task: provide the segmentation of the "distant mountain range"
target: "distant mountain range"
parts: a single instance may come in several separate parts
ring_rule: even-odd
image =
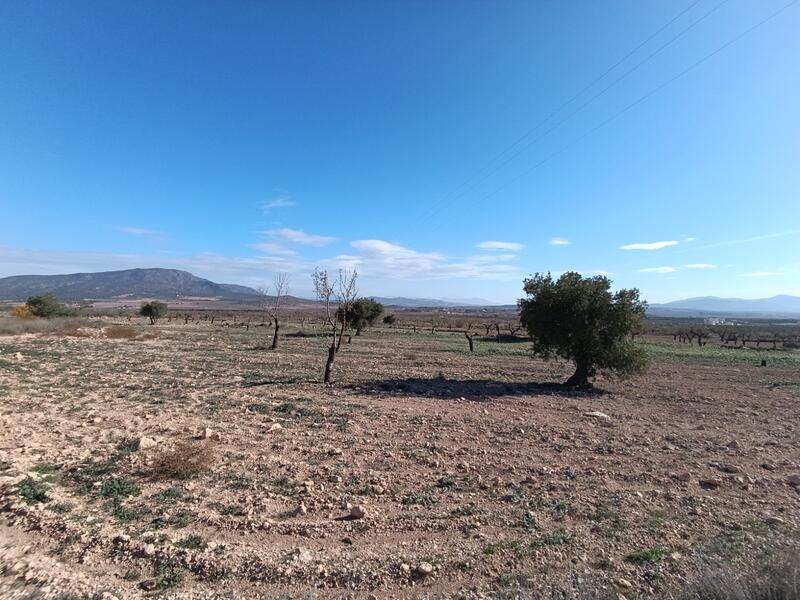
[[[445,298],[443,299],[420,298],[398,297],[383,297],[371,296],[374,300],[388,306],[395,306],[409,308],[434,308],[491,306],[494,304],[484,299],[475,298],[459,300]]]
[[[217,283],[196,276],[188,272],[174,269],[149,268],[63,275],[25,275],[0,278],[0,300],[22,301],[33,295],[52,293],[64,301],[72,302],[86,300],[135,299],[150,298],[167,300],[182,298],[205,298],[243,302],[254,302],[260,298],[259,292],[247,286]],[[693,298],[661,304],[649,304],[648,315],[654,317],[706,317],[773,318],[777,317],[800,318],[800,296],[779,295],[770,298],[754,299],[721,298],[712,296]],[[449,308],[488,307],[513,310],[515,305],[497,306],[481,298],[460,299],[441,299],[398,297],[373,297],[384,305],[408,308]],[[289,297],[286,304],[304,304],[312,301]]]
[[[259,295],[258,291],[245,286],[215,283],[181,270],[154,268],[61,275],[25,275],[0,278],[0,300],[26,300],[29,296],[50,293],[65,301],[73,301],[120,298],[143,298],[174,299],[178,297],[196,297],[232,300],[255,300]]]
[[[708,316],[731,317],[760,317],[764,318],[775,317],[800,317],[800,297],[787,295],[779,295],[768,298],[756,299],[722,298],[712,296],[692,298],[661,304],[650,304],[648,308],[648,315],[652,316],[673,317],[703,317]]]

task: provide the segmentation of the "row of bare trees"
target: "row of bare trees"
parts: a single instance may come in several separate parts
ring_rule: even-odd
[[[705,346],[714,336],[718,338],[720,345],[728,347],[745,347],[749,344],[758,348],[763,344],[771,345],[773,349],[777,349],[778,345],[785,347],[800,341],[800,332],[796,329],[786,327],[765,329],[749,327],[688,326],[673,330],[671,334],[674,341],[691,345],[695,343],[699,346]]]

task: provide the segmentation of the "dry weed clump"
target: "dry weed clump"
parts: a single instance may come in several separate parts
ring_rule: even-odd
[[[31,319],[13,316],[0,319],[0,335],[15,335],[33,333],[81,337],[91,337],[85,329],[99,327],[99,323],[83,318],[69,318],[71,317],[44,319],[39,318]]]
[[[758,562],[748,567],[716,566],[701,569],[697,578],[683,590],[670,596],[671,600],[800,600],[800,554],[797,547],[790,551],[772,556],[762,556]]]
[[[211,440],[204,440],[200,441],[181,441],[175,447],[160,454],[153,463],[153,471],[157,477],[167,479],[187,479],[200,474],[210,469],[216,459],[215,452],[215,443]]]
[[[22,319],[28,320],[37,318],[36,317],[31,310],[27,305],[17,305],[12,308],[10,312],[12,316]]]
[[[107,339],[135,339],[137,336],[137,332],[133,327],[122,325],[112,325],[104,329],[104,334]]]

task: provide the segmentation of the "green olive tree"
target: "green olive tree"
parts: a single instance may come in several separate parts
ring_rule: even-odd
[[[567,272],[554,281],[550,274],[537,274],[525,280],[523,288],[527,297],[519,300],[520,321],[532,338],[534,354],[546,359],[557,356],[574,362],[576,370],[564,385],[590,387],[589,378],[594,376],[599,368],[624,377],[643,371],[647,363],[643,348],[630,340],[631,335],[642,331],[645,315],[646,303],[640,299],[638,289],[624,289],[614,293],[610,292],[611,281],[604,276],[585,277],[575,272]]]

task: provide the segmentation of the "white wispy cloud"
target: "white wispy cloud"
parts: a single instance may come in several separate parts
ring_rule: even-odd
[[[663,266],[659,267],[655,267],[645,268],[638,269],[638,272],[645,273],[656,273],[660,274],[673,273],[679,270],[678,268],[671,266]]]
[[[260,243],[252,244],[251,247],[266,255],[295,256],[298,254],[295,250],[289,249],[279,244],[268,242],[262,242]]]
[[[329,244],[335,242],[337,238],[333,237],[306,233],[306,231],[287,228],[269,230],[265,233],[273,238],[289,243],[313,246],[324,246]]]
[[[259,207],[266,216],[276,209],[285,208],[296,206],[296,203],[288,196],[280,196],[278,197],[263,201],[259,203]]]
[[[322,263],[324,267],[356,269],[364,278],[374,278],[430,280],[462,279],[485,280],[504,280],[521,277],[521,272],[516,266],[508,263],[516,255],[481,255],[455,260],[437,252],[421,252],[397,243],[380,240],[355,240],[349,245],[359,252],[355,254],[340,254]]]
[[[743,244],[772,239],[790,236],[800,235],[800,229],[786,231],[760,235],[751,237],[713,243],[708,245],[702,246],[699,248],[713,248],[726,246]]]
[[[675,240],[670,240],[668,241],[664,241],[644,243],[634,243],[621,246],[619,248],[623,250],[656,250],[678,245],[679,242]]]
[[[477,244],[475,247],[486,250],[495,250],[518,251],[524,248],[524,244],[514,242],[494,241],[485,241]]]
[[[719,267],[715,264],[705,263],[690,263],[683,266],[688,269],[715,269]]]
[[[550,239],[549,244],[555,246],[563,246],[570,245],[571,241],[568,239],[561,237],[554,237]]]
[[[602,269],[594,269],[584,272],[593,275],[606,276],[606,277],[614,275],[616,273]]]
[[[755,278],[766,277],[779,276],[784,274],[780,272],[760,271],[745,273],[737,275],[740,277],[751,277]]]
[[[119,226],[115,228],[120,232],[135,236],[156,237],[163,237],[165,234],[165,232],[157,230],[146,228],[130,226]]]

